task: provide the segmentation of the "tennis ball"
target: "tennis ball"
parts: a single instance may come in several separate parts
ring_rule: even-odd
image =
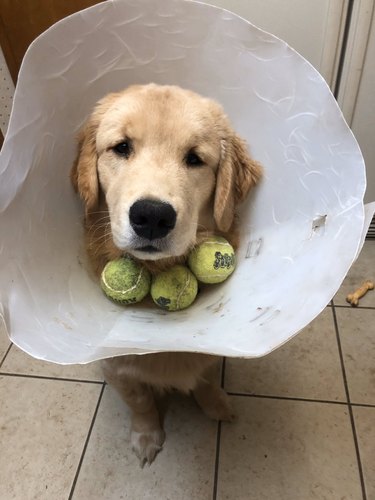
[[[149,272],[139,264],[129,257],[126,256],[113,261],[108,262],[102,272],[101,277],[101,286],[104,292],[109,298],[118,303],[125,304],[132,304],[140,301],[149,293],[151,281],[151,277]]]
[[[176,265],[168,270],[160,273],[153,277],[151,287],[151,295],[155,303],[162,308],[171,311],[177,311],[189,307],[195,300],[198,290],[198,284],[196,278],[187,267],[180,265]]]
[[[227,240],[221,237],[211,237],[193,249],[188,258],[188,264],[191,270],[199,281],[203,283],[211,284],[223,282],[231,275],[235,268],[235,257],[234,250]]]

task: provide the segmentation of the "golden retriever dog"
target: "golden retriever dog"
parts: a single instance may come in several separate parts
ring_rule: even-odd
[[[216,102],[179,87],[150,84],[130,87],[121,92],[108,95],[98,103],[79,134],[79,152],[71,172],[71,179],[85,206],[85,229],[87,252],[98,277],[108,261],[127,253],[142,262],[153,274],[174,264],[184,262],[191,248],[213,234],[224,236],[235,248],[238,244],[236,209],[261,177],[262,170],[259,164],[250,158],[244,141],[236,135],[222,109]],[[119,393],[131,409],[131,444],[142,465],[152,462],[163,444],[165,437],[158,408],[158,396],[167,390],[174,389],[193,394],[198,404],[210,418],[230,421],[232,414],[227,395],[216,382],[214,370],[217,357],[195,353],[156,353],[144,355],[128,355],[105,360],[103,364],[105,378]]]

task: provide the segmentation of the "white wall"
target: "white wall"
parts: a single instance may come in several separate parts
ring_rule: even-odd
[[[254,24],[283,39],[314,65],[320,71],[332,88],[334,87],[347,6],[347,0],[205,0],[211,4],[228,9],[247,19]],[[352,25],[350,30],[343,73],[338,101],[348,122],[351,126],[365,157],[368,184],[365,201],[375,201],[375,31],[374,0],[355,0],[353,10]],[[371,28],[370,37],[367,36]]]
[[[367,190],[365,200],[366,202],[375,201],[375,17],[373,13],[371,29],[366,52],[360,83],[352,120],[352,129],[360,145],[366,163],[367,179]]]
[[[206,0],[206,2],[229,10],[247,19],[257,26],[275,35],[284,40],[314,65],[322,74],[330,85],[334,85],[334,72],[340,39],[343,14],[347,5],[345,0]]]

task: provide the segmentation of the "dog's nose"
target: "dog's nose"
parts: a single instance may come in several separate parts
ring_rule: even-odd
[[[130,224],[137,235],[151,240],[165,237],[174,227],[176,222],[176,212],[172,206],[168,203],[156,200],[147,199],[143,199],[135,202],[130,208],[129,215]]]

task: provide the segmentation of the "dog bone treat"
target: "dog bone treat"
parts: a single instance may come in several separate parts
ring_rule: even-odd
[[[367,291],[375,289],[374,288],[374,284],[372,281],[368,280],[363,283],[361,287],[359,288],[352,294],[347,295],[346,300],[349,303],[353,306],[357,306],[359,302],[359,299],[363,297],[367,292]]]
[[[125,304],[133,304],[142,300],[150,292],[151,277],[149,272],[135,261],[129,257],[123,257],[116,260],[108,262],[101,275],[101,286],[107,297],[118,303]]]
[[[231,275],[235,268],[235,256],[233,247],[223,237],[211,237],[193,249],[188,258],[188,264],[191,270],[199,281],[203,283],[211,284],[223,282]]]
[[[169,311],[177,311],[189,307],[195,300],[198,290],[198,285],[197,280],[190,270],[186,267],[182,265],[176,265],[168,270],[160,273],[152,278],[151,291],[152,298],[157,305],[162,308]]]

